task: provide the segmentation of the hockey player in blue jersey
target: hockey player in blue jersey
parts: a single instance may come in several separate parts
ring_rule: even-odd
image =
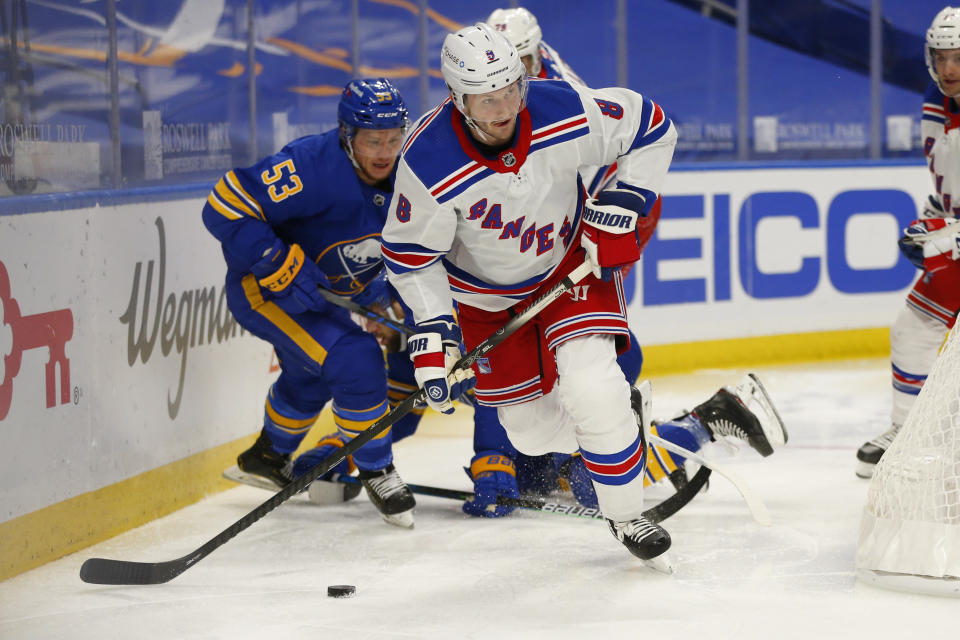
[[[339,129],[297,139],[251,167],[229,171],[212,190],[202,211],[204,224],[221,243],[227,266],[226,287],[228,306],[241,326],[274,346],[282,372],[267,394],[262,432],[252,447],[239,455],[235,479],[279,488],[320,461],[312,449],[293,462],[291,457],[326,403],[332,399],[334,419],[339,431],[320,445],[340,446],[388,412],[386,375],[381,350],[374,336],[357,327],[346,310],[328,303],[318,292],[320,285],[363,304],[386,304],[389,297],[382,275],[380,237],[392,191],[396,158],[409,124],[407,109],[397,90],[385,79],[353,80],[344,87],[338,109]],[[391,431],[387,431],[362,447],[351,457],[370,499],[388,523],[412,528],[415,499],[393,466]],[[348,472],[346,460],[337,469]]]

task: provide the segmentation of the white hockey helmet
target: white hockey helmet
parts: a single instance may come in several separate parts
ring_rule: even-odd
[[[516,49],[503,35],[484,23],[478,23],[446,36],[441,53],[441,72],[444,80],[450,90],[457,108],[469,118],[465,110],[464,96],[482,94],[500,90],[520,80],[522,97],[521,110],[525,101],[527,83],[525,68]]]
[[[538,58],[538,48],[542,38],[542,31],[535,16],[524,7],[507,9],[497,9],[493,11],[485,22],[505,36],[517,49],[521,57],[530,55]]]
[[[934,19],[926,33],[925,60],[928,71],[940,90],[944,91],[935,67],[932,50],[960,49],[960,9],[948,6],[941,10]]]

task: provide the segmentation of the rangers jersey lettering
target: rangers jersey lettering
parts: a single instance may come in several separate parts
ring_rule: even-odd
[[[661,186],[676,143],[676,130],[657,104],[630,90],[616,88],[595,90],[561,81],[531,80],[525,109],[519,114],[514,144],[493,157],[483,155],[466,129],[463,118],[449,99],[421,119],[407,141],[399,163],[394,195],[383,234],[383,254],[390,278],[418,321],[449,313],[451,298],[491,312],[504,309],[524,298],[550,276],[575,243],[585,194],[579,169],[619,162],[619,179],[645,195],[652,204]]]

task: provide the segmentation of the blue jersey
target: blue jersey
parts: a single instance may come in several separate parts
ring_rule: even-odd
[[[382,270],[380,238],[392,192],[393,176],[377,187],[369,186],[360,179],[340,144],[337,129],[322,134],[303,137],[289,143],[279,152],[247,168],[232,170],[220,179],[209,196],[203,210],[204,224],[221,243],[228,269],[228,280],[237,280],[246,275],[278,237],[287,244],[297,243],[328,277],[333,291],[346,295],[359,294]]]

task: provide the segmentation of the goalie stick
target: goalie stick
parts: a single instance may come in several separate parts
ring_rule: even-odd
[[[296,478],[284,488],[198,548],[177,559],[159,562],[141,562],[89,557],[81,566],[80,577],[86,583],[120,585],[159,584],[172,580],[299,492],[368,442],[386,430],[420,403],[426,402],[426,393],[421,389],[409,396],[394,409],[303,475]],[[458,361],[451,372],[468,368],[484,355],[501,343],[555,300],[567,292],[592,271],[591,262],[585,261],[554,286]]]
[[[702,465],[685,486],[656,505],[643,512],[644,517],[655,523],[665,520],[673,515],[691,501],[706,484],[711,474],[711,468]],[[533,496],[522,496],[518,498],[499,496],[496,504],[531,510],[583,518],[604,520],[604,516],[596,509],[585,507],[579,504],[569,504],[556,502]],[[413,484],[407,484],[408,488],[415,494],[465,501],[474,498],[474,493],[467,491]],[[359,478],[338,475],[329,481],[344,484],[360,484]]]

